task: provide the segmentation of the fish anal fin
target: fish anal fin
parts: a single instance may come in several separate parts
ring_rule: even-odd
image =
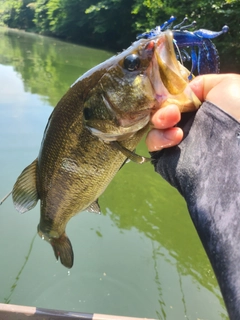
[[[54,251],[55,256],[58,261],[59,257],[61,262],[65,267],[69,268],[72,268],[74,259],[74,256],[71,243],[69,239],[66,235],[65,233],[58,238],[51,238],[49,241]]]
[[[22,171],[15,184],[14,185],[12,193],[13,202],[16,209],[18,211],[21,213],[28,211],[34,207],[37,203],[38,199],[39,199],[37,189],[37,163],[38,163],[37,159],[34,161]]]
[[[84,209],[89,212],[93,212],[99,214],[101,213],[101,211],[100,207],[98,203],[98,200],[94,201],[88,208]]]

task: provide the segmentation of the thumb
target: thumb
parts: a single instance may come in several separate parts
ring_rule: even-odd
[[[240,101],[240,75],[236,74],[209,74],[196,77],[189,85],[198,98],[202,102],[206,100],[216,105],[223,110],[228,113],[239,121],[240,117],[240,107],[239,109]]]
[[[189,85],[193,91],[199,99],[201,101],[207,100],[209,92],[214,88],[219,85],[219,83],[226,80],[226,76],[227,78],[229,76],[225,74],[218,75],[220,74],[210,74],[206,75],[198,76],[191,81]]]

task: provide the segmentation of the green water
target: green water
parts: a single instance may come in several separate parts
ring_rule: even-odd
[[[188,214],[185,203],[178,193],[157,175],[150,164],[138,165],[130,162],[122,168],[99,200],[102,211],[101,215],[84,212],[73,218],[68,224],[67,231],[73,245],[75,256],[74,267],[69,271],[55,260],[51,247],[36,235],[36,230],[39,219],[39,204],[32,210],[22,215],[15,211],[10,197],[0,208],[0,302],[64,310],[172,320],[211,320],[228,319],[216,280]],[[37,156],[43,132],[52,108],[73,82],[85,71],[111,56],[111,53],[79,46],[40,36],[0,29],[0,198],[10,191],[19,173]],[[143,141],[138,148],[138,153],[148,155]]]

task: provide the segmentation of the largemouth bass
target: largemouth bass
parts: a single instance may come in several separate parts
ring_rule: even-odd
[[[65,229],[69,219],[81,211],[85,210],[99,212],[98,199],[118,171],[128,158],[141,162],[141,158],[134,154],[134,150],[142,137],[149,127],[151,112],[170,103],[176,103],[182,112],[194,110],[201,104],[187,86],[190,72],[179,63],[176,58],[173,45],[173,36],[169,30],[149,40],[141,39],[133,43],[129,48],[92,69],[79,78],[62,98],[52,112],[46,127],[38,157],[20,174],[13,188],[12,195],[14,206],[21,214],[33,208],[40,199],[41,216],[38,231],[39,235],[51,244],[56,258],[60,258],[62,264],[68,268],[72,268],[74,257],[71,243],[66,234]]]

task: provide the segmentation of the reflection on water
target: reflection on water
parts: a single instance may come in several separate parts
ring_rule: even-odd
[[[150,164],[138,165],[130,162],[122,168],[100,199],[101,215],[84,212],[73,218],[68,225],[67,232],[73,245],[75,254],[75,263],[70,273],[59,263],[54,261],[52,250],[40,237],[35,238],[36,230],[39,219],[39,205],[29,212],[21,215],[16,212],[10,197],[0,208],[0,249],[1,253],[0,266],[0,302],[74,311],[104,313],[140,317],[149,317],[167,320],[184,319],[192,320],[199,319],[209,320],[228,319],[214,275],[188,215],[185,204],[177,192],[155,174]],[[109,57],[110,53],[82,47],[62,42],[49,38],[17,32],[4,32],[1,28],[0,36],[0,199],[10,191],[19,173],[37,156],[44,128],[54,105],[74,80],[91,67]],[[143,142],[137,150],[140,155],[148,155]]]
[[[76,79],[90,68],[101,62],[113,54],[100,50],[96,50],[59,41],[58,40],[27,33],[15,31],[8,31],[1,28],[0,37],[1,44],[0,49],[0,63],[4,65],[11,65],[22,79],[25,91],[40,95],[41,99],[46,100],[50,105],[54,106],[63,94]]]
[[[152,255],[154,268],[155,274],[155,281],[158,293],[158,298],[160,309],[159,311],[156,311],[156,313],[159,319],[166,319],[166,314],[165,310],[166,306],[163,299],[163,295],[161,283],[159,273],[160,272],[158,268],[157,261],[158,260],[157,257],[160,247],[160,245],[157,246],[159,247],[155,249],[153,240],[152,242]]]
[[[11,298],[14,293],[14,291],[17,285],[20,278],[21,274],[23,271],[29,259],[33,246],[33,244],[36,238],[37,234],[33,237],[33,238],[30,244],[29,250],[25,258],[25,260],[15,279],[14,283],[12,284],[10,292],[8,296],[4,298],[4,303],[8,304],[9,303],[11,302]]]

